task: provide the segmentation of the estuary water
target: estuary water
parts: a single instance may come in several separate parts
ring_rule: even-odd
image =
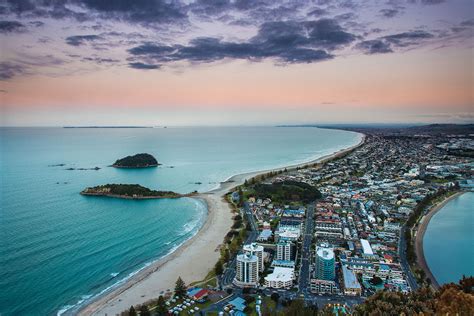
[[[474,192],[467,192],[457,197],[450,201],[432,217],[429,223],[423,239],[423,247],[425,258],[430,269],[439,284],[443,284],[453,282],[457,283],[461,279],[463,275],[470,276],[474,276]]]
[[[109,183],[136,183],[154,189],[170,190],[185,193],[195,190],[204,192],[216,187],[232,175],[308,161],[356,144],[362,139],[360,134],[344,131],[313,128],[244,127],[212,128],[148,128],[144,129],[116,128],[67,129],[59,128],[0,128],[0,315],[49,315],[61,313],[125,280],[142,268],[171,252],[197,232],[206,218],[206,206],[201,202],[190,198],[154,200],[127,200],[81,196],[79,192],[86,187]],[[141,152],[153,154],[162,165],[156,168],[133,170],[108,167],[118,158]],[[100,170],[88,170],[97,166]]]

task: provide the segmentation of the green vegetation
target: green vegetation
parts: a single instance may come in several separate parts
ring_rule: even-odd
[[[429,288],[421,288],[413,292],[406,294],[400,292],[380,291],[371,296],[363,303],[355,307],[353,315],[452,315],[474,315],[474,297],[473,293],[474,277],[463,277],[458,286],[453,283],[445,285],[436,293]]]
[[[160,295],[157,302],[155,310],[156,312],[159,316],[163,316],[168,314],[168,310],[166,305],[166,301],[162,295]]]
[[[151,316],[151,314],[149,310],[147,305],[142,305],[140,308],[139,312],[140,316]]]
[[[224,271],[222,261],[220,260],[219,259],[216,263],[214,268],[215,274],[219,276],[222,275],[223,271]]]
[[[278,182],[270,184],[260,183],[254,185],[252,194],[259,197],[270,198],[273,202],[285,204],[290,204],[293,202],[309,203],[322,197],[322,195],[318,189],[306,183],[287,180],[286,181]]]
[[[140,153],[142,154],[137,154],[132,156],[128,156],[124,158],[120,159],[119,159],[112,165],[113,167],[122,168],[138,168],[155,167],[159,165],[159,164],[155,158],[151,155],[146,153]]]
[[[110,196],[130,198],[177,198],[182,195],[171,191],[160,191],[152,190],[148,188],[141,186],[137,184],[107,184],[94,187],[87,188],[80,193],[86,195]]]
[[[186,295],[187,291],[186,286],[184,282],[181,278],[182,277],[178,277],[178,278],[175,284],[175,288],[174,292],[176,296],[180,297],[184,297]]]

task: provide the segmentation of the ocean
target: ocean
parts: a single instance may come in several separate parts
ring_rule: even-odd
[[[206,218],[206,206],[200,201],[190,198],[171,200],[127,200],[81,196],[79,192],[86,187],[109,183],[137,183],[153,189],[171,190],[182,193],[211,190],[233,175],[303,162],[326,155],[358,143],[361,138],[360,134],[345,131],[302,127],[227,127],[171,128],[99,128],[81,129],[45,128],[0,128],[0,188],[0,315],[49,315],[60,314],[125,280],[142,268],[171,252],[197,232]],[[156,168],[144,169],[116,169],[109,166],[118,158],[141,152],[153,154],[162,165]],[[97,167],[101,170],[76,170]]]
[[[467,192],[457,197],[450,201],[432,217],[429,223],[423,239],[423,247],[425,258],[430,269],[439,284],[443,284],[453,282],[457,283],[461,279],[463,275],[470,276],[474,275],[474,192]]]

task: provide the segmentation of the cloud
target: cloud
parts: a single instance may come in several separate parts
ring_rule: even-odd
[[[63,0],[59,1],[41,0],[7,0],[3,8],[4,14],[16,15],[20,17],[33,18],[72,19],[82,22],[90,20],[104,19],[108,19],[133,23],[147,24],[160,23],[170,23],[186,18],[186,14],[183,10],[184,6],[178,1],[148,0],[119,0],[115,1],[99,0]]]
[[[421,3],[427,5],[434,5],[442,3],[446,1],[447,0],[421,0]]]
[[[3,34],[7,33],[22,32],[26,30],[25,25],[17,21],[0,21],[0,33],[4,33]]]
[[[373,40],[366,40],[361,42],[356,45],[356,48],[362,51],[366,54],[372,54],[389,53],[394,52],[393,48],[401,48],[418,45],[422,44],[425,40],[428,40],[434,38],[433,34],[424,31],[414,30],[416,31],[411,31],[389,35],[377,38]]]
[[[94,41],[102,39],[103,38],[97,35],[77,35],[75,36],[70,36],[66,38],[66,42],[68,45],[75,46],[79,46],[85,44],[85,43]]]
[[[399,47],[405,47],[419,44],[421,42],[427,39],[430,39],[434,37],[434,35],[425,31],[415,30],[417,31],[411,31],[390,35],[382,37],[383,39],[392,44]]]
[[[133,62],[128,64],[132,68],[137,69],[148,70],[157,69],[161,68],[161,65],[147,64],[139,62]]]
[[[31,25],[35,27],[41,27],[45,25],[45,23],[41,21],[33,21],[28,23],[30,24],[28,25]]]
[[[400,13],[400,11],[396,9],[382,9],[379,11],[384,17],[388,18],[392,18],[396,16]]]
[[[308,13],[308,16],[313,16],[318,17],[323,16],[327,14],[327,11],[323,9],[319,8],[315,8],[317,9],[314,9]]]
[[[82,61],[89,62],[93,62],[99,64],[109,64],[118,63],[121,61],[117,59],[107,58],[98,57],[94,56],[96,57],[84,57],[83,56]],[[75,57],[80,57],[76,55]],[[72,56],[74,56],[73,54]]]
[[[469,19],[471,20],[467,20],[460,23],[461,26],[474,26],[474,19]]]
[[[27,71],[26,67],[22,65],[16,63],[8,62],[0,62],[0,80],[7,80],[11,79],[16,76],[19,75],[26,73]]]
[[[149,24],[152,23],[170,23],[185,19],[187,16],[183,8],[185,8],[176,1],[148,0],[125,0],[115,1],[93,0],[79,0],[79,4],[98,13],[101,18],[108,19],[124,20],[130,22]]]
[[[261,25],[257,35],[246,41],[238,42],[224,41],[218,38],[210,37],[202,37],[193,39],[186,45],[169,45],[157,44],[148,42],[130,49],[129,52],[133,57],[145,60],[150,60],[160,63],[165,63],[178,61],[201,62],[211,62],[224,59],[244,59],[257,61],[271,57],[281,63],[308,63],[330,59],[334,56],[329,52],[349,44],[354,40],[355,36],[343,30],[335,20],[327,19],[322,19],[317,21],[291,22],[268,22]]]
[[[390,48],[390,44],[381,40],[368,40],[360,43],[355,46],[367,54],[371,54],[390,53],[394,51]]]

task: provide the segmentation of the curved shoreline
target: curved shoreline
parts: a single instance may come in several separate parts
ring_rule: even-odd
[[[160,295],[162,291],[173,290],[176,279],[180,276],[188,283],[204,278],[220,257],[220,247],[224,239],[225,234],[229,231],[232,225],[232,211],[224,196],[229,192],[249,179],[269,172],[287,169],[289,171],[294,170],[299,167],[309,166],[315,164],[323,164],[331,160],[345,155],[363,145],[366,139],[366,134],[358,133],[362,137],[357,144],[324,156],[304,162],[287,166],[252,172],[244,173],[232,176],[225,181],[220,183],[219,187],[203,193],[199,193],[192,197],[204,201],[207,205],[207,218],[198,232],[173,252],[151,264],[125,282],[108,292],[95,298],[91,302],[75,311],[67,311],[81,315],[116,315],[134,305],[141,304]]]
[[[447,204],[452,200],[460,196],[466,192],[464,191],[460,191],[453,194],[446,198],[438,204],[434,205],[422,219],[417,230],[415,241],[415,252],[417,260],[417,264],[420,268],[424,270],[426,277],[431,280],[431,286],[435,289],[439,289],[440,285],[429,268],[428,264],[424,255],[423,242],[423,238],[429,224],[433,216],[443,208]]]

